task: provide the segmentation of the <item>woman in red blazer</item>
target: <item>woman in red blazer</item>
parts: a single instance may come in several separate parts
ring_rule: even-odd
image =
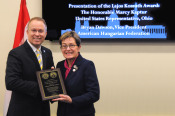
[[[61,46],[61,50],[63,55],[66,59],[58,63],[56,67],[61,69],[61,71],[67,92],[67,95],[62,95],[58,96],[61,97],[53,100],[54,101],[59,101],[58,105],[57,116],[95,116],[95,112],[94,103],[95,102],[99,100],[100,92],[99,85],[96,73],[95,67],[93,62],[82,57],[80,53],[81,43],[80,37],[78,35],[75,31],[70,31],[65,33],[60,37],[59,41]]]

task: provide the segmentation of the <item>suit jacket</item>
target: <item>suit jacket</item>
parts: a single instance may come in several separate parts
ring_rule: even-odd
[[[12,92],[11,100],[9,106],[8,113],[7,111],[7,116],[50,116],[50,109],[49,102],[47,101],[42,101],[41,96],[39,89],[39,84],[38,86],[36,72],[41,70],[36,56],[32,49],[26,41],[23,45],[12,50],[9,53],[7,61],[6,74],[5,81],[7,90],[11,90]],[[54,65],[53,61],[52,52],[48,49],[42,46],[41,47],[43,63],[43,70],[45,69],[49,69]]]
[[[71,104],[62,102],[59,102],[58,105],[57,116],[91,116],[95,114],[95,109],[93,103],[99,100],[100,92],[99,85],[96,73],[95,67],[93,62],[85,59],[80,55],[79,55],[76,60],[69,73],[66,80],[65,79],[65,73],[66,69],[64,66],[64,61],[58,62],[57,67],[58,68],[60,68],[63,78],[65,85],[66,90],[68,95],[72,98],[72,102]]]

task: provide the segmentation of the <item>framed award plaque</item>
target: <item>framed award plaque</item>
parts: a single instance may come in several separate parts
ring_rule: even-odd
[[[39,85],[40,91],[42,96],[42,100],[50,100],[56,98],[60,97],[59,96],[59,94],[67,94],[66,91],[63,80],[60,69],[58,68],[56,69],[37,71],[37,78]]]

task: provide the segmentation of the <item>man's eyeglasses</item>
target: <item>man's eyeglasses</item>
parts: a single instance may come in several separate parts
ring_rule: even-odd
[[[67,49],[69,47],[71,49],[76,48],[74,47],[78,45],[63,45],[62,44],[61,49]]]

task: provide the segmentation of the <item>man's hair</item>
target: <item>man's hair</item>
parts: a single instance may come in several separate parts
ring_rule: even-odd
[[[34,17],[31,19],[30,20],[28,23],[27,28],[28,30],[29,28],[30,23],[34,20],[41,21],[44,23],[45,27],[45,31],[47,32],[47,25],[44,19],[40,17]]]

